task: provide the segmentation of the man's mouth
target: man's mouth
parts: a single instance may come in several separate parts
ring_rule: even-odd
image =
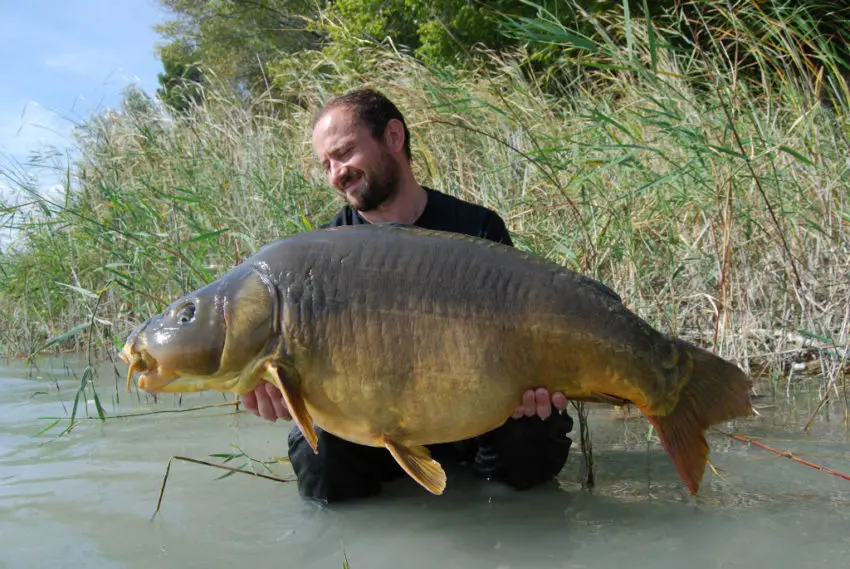
[[[343,181],[342,186],[342,192],[346,194],[350,194],[358,188],[363,178],[362,174],[358,173],[349,176]]]

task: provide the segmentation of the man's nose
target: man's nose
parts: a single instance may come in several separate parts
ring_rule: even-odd
[[[334,186],[338,186],[339,182],[344,178],[347,172],[347,168],[342,164],[336,161],[332,161],[329,168],[329,173],[331,184]]]

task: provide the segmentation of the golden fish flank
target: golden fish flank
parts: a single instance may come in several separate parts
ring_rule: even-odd
[[[381,224],[305,232],[272,243],[216,281],[189,294],[130,334],[121,355],[132,372],[141,371],[140,387],[150,391],[187,391],[206,389],[243,393],[268,380],[280,388],[297,424],[317,453],[315,424],[344,439],[387,449],[408,474],[430,492],[441,494],[446,476],[425,445],[465,439],[494,429],[507,420],[524,390],[536,387],[564,393],[568,399],[635,404],[653,425],[687,487],[697,493],[709,454],[704,431],[711,425],[752,414],[749,379],[737,366],[697,346],[659,332],[624,307],[618,295],[600,283],[517,249],[482,239],[391,224]]]

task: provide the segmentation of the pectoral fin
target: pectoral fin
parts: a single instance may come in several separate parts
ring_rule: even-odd
[[[408,447],[398,443],[385,436],[382,440],[384,445],[403,469],[417,482],[430,492],[437,495],[443,494],[446,484],[446,475],[440,464],[430,456],[429,450],[425,446]]]
[[[275,386],[280,390],[294,420],[310,446],[316,454],[318,453],[317,444],[317,435],[313,426],[313,420],[300,394],[286,385],[288,384],[282,380],[278,364],[270,361],[266,366],[266,375]]]

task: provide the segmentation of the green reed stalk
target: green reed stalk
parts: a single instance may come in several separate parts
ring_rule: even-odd
[[[388,45],[360,42],[356,65],[331,52],[303,52],[272,69],[270,92],[247,100],[213,81],[206,86],[205,104],[172,118],[142,94],[131,91],[119,111],[93,117],[79,129],[79,158],[67,165],[67,183],[58,197],[32,195],[29,206],[5,206],[2,221],[19,235],[0,260],[0,352],[30,355],[40,347],[80,350],[88,343],[114,354],[128,330],[184,292],[213,280],[267,242],[327,221],[339,204],[311,154],[309,126],[313,111],[333,93],[369,82],[399,102],[410,122],[415,168],[424,184],[493,207],[505,217],[517,245],[601,279],[620,293],[630,307],[654,324],[720,352],[755,372],[786,376],[790,358],[816,348],[838,378],[847,354],[850,251],[850,193],[848,189],[848,86],[834,45],[816,33],[808,12],[764,4],[691,2],[675,17],[651,19],[637,10],[589,14],[574,5],[571,27],[543,13],[534,21],[506,21],[507,32],[524,37],[538,54],[476,52],[477,65],[432,69]],[[95,327],[74,328],[90,315],[83,292],[104,290]]]

